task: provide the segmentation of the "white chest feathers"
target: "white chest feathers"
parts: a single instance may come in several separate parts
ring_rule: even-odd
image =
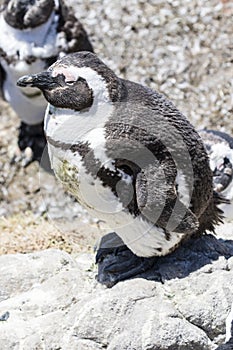
[[[57,41],[57,36],[56,31],[58,18],[53,12],[47,22],[42,25],[30,30],[21,30],[13,28],[6,23],[1,13],[0,19],[0,27],[1,31],[0,40],[0,47],[8,57],[0,57],[0,61],[3,68],[6,73],[6,78],[3,84],[3,93],[5,98],[18,115],[22,121],[28,124],[36,124],[42,122],[44,115],[47,103],[40,91],[30,88],[22,89],[16,86],[16,82],[18,78],[24,75],[36,73],[45,69],[47,64],[44,59],[48,58],[52,56],[57,56],[59,51],[56,41]]]
[[[56,32],[58,21],[58,16],[53,12],[47,21],[47,22],[35,28],[22,30],[14,28],[8,25],[5,21],[3,15],[0,16],[0,25],[1,31],[0,42],[0,46],[7,55],[8,57],[17,58],[17,61],[24,61],[31,57],[37,58],[39,59],[44,58],[48,58],[58,53],[58,49],[56,43],[57,37],[56,39],[57,33]]]
[[[79,77],[84,77],[88,83],[88,86],[93,90],[93,105],[86,111],[79,112],[68,109],[56,108],[49,104],[45,114],[45,131],[47,136],[57,142],[61,142],[67,144],[76,144],[77,142],[88,143],[91,149],[93,149],[96,157],[98,159],[103,163],[109,160],[105,152],[105,141],[106,143],[104,127],[106,123],[110,118],[114,110],[114,106],[110,99],[107,86],[105,80],[95,71],[89,67],[85,67],[77,69],[77,67],[70,66],[67,68],[54,67],[53,74],[67,74],[66,70],[76,79]]]

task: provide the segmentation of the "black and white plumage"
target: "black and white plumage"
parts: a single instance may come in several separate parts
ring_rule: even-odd
[[[7,101],[15,111],[21,120],[21,124],[19,134],[19,149],[24,150],[28,145],[32,150],[35,158],[40,159],[40,157],[45,145],[45,141],[42,124],[47,103],[40,91],[29,89],[23,90],[16,86],[17,79],[24,74],[31,74],[45,69],[54,62],[61,56],[68,53],[82,50],[93,51],[92,46],[82,25],[78,20],[73,13],[73,9],[67,6],[63,0],[4,0],[0,13],[0,95]]]
[[[212,174],[202,140],[191,124],[177,109],[173,104],[162,95],[148,88],[130,81],[118,78],[94,53],[81,52],[65,56],[55,63],[46,71],[19,79],[18,85],[24,87],[39,87],[49,103],[45,118],[45,131],[48,141],[51,164],[56,175],[64,185],[92,215],[106,222],[117,234],[106,236],[98,250],[96,259],[99,264],[99,281],[107,285],[111,285],[119,281],[136,275],[150,266],[155,257],[165,255],[171,252],[184,240],[194,234],[200,234],[208,230],[214,230],[214,226],[221,221],[221,212],[218,208],[219,198],[213,193]],[[118,236],[125,245],[116,249]]]
[[[218,192],[228,200],[229,200],[229,203],[221,204],[220,207],[224,212],[224,217],[228,220],[233,220],[233,138],[229,135],[221,131],[204,129],[199,132],[203,140],[206,147],[207,152],[209,156],[211,170],[213,171],[213,183],[215,191]]]

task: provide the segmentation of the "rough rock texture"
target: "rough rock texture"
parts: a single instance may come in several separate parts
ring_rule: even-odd
[[[233,241],[208,235],[190,241],[169,256],[158,259],[156,266],[149,272],[134,279],[119,283],[111,289],[107,289],[95,281],[96,269],[94,263],[94,256],[88,254],[73,256],[58,250],[48,250],[25,255],[21,254],[0,256],[0,278],[1,282],[0,305],[0,350],[22,349],[27,350],[45,349],[50,350],[96,350],[100,349],[121,350],[211,350],[224,341],[225,320],[231,306],[233,278]],[[159,272],[163,283],[154,281]]]

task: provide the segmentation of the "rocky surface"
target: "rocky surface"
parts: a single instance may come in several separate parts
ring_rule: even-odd
[[[0,278],[1,282],[0,303],[0,346],[2,350],[14,350],[18,349],[31,350],[41,349],[58,350],[93,350],[103,349],[114,350],[147,350],[151,349],[170,350],[180,349],[185,350],[214,350],[225,338],[225,319],[231,307],[233,278],[233,241],[228,239],[218,239],[210,234],[198,239],[194,239],[169,256],[159,259],[151,271],[134,279],[119,283],[109,290],[95,281],[96,270],[93,254],[70,255],[59,250],[49,250],[28,254],[4,255],[0,257]],[[155,278],[159,272],[163,282],[157,282]]]

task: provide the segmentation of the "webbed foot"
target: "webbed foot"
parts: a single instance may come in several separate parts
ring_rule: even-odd
[[[28,125],[22,122],[19,129],[18,142],[18,147],[12,159],[11,160],[11,164],[16,164],[20,166],[25,168],[33,162],[37,160],[40,164],[40,167],[50,173],[53,173],[49,159],[47,142],[45,136],[43,128],[43,123],[35,125]]]
[[[43,127],[43,123],[35,125],[28,125],[22,122],[19,128],[18,141],[18,149],[12,160],[12,163],[20,163],[24,168],[34,161],[40,161],[43,153],[46,146],[46,139],[44,133]]]
[[[110,288],[120,281],[136,277],[140,277],[140,275],[147,271],[151,269],[157,260],[157,257],[145,258],[136,256],[126,245],[122,245],[110,247],[106,247],[106,235],[104,247],[100,247],[97,252],[96,257],[96,262],[98,265],[98,273],[96,277],[98,282],[105,285]]]

